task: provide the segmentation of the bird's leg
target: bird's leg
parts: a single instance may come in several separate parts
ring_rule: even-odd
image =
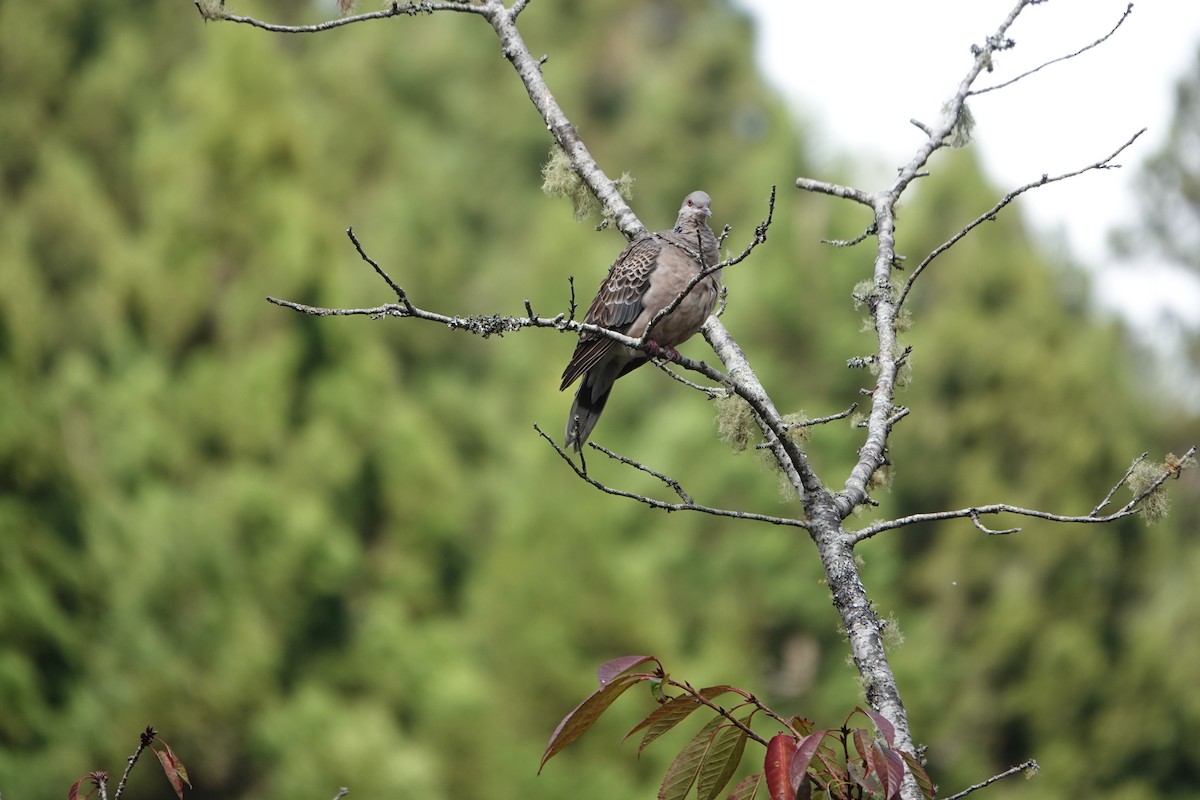
[[[668,346],[660,345],[652,339],[647,339],[646,344],[646,348],[649,355],[653,358],[662,358],[671,361],[677,361],[680,356],[678,352],[675,348]]]

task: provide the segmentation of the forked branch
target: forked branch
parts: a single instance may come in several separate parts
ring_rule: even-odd
[[[984,222],[996,220],[998,213],[1019,196],[1030,190],[1075,177],[1094,170],[1115,169],[1122,165],[1111,163],[1138,139],[1148,129],[1142,128],[1131,136],[1127,141],[1106,157],[1080,168],[1051,177],[1046,174],[1009,192],[991,208],[969,223],[932,251],[915,267],[898,295],[896,302],[897,307],[902,307],[913,285],[932,261],[945,252]]]
[[[983,532],[993,535],[1021,532],[1021,528],[994,530],[984,527],[978,518],[983,515],[1009,514],[1061,523],[1096,524],[1108,523],[1139,513],[1144,502],[1163,486],[1166,480],[1179,477],[1181,467],[1190,464],[1198,449],[1194,446],[1173,464],[1167,465],[1157,477],[1134,495],[1132,499],[1118,509],[1108,514],[1099,513],[1122,486],[1127,485],[1137,466],[1146,458],[1146,453],[1139,456],[1118,482],[1112,487],[1102,502],[1086,515],[1066,515],[999,503],[947,511],[921,513],[876,523],[851,534],[853,541],[857,543],[883,532],[921,523],[957,519],[971,519]]]
[[[639,462],[616,453],[593,442],[587,443],[590,447],[623,464],[652,476],[669,488],[680,498],[680,502],[668,502],[637,493],[609,486],[591,476],[587,469],[586,460],[581,457],[578,464],[555,440],[535,424],[534,429],[558,454],[579,478],[603,493],[634,500],[653,508],[669,512],[680,511],[692,511],[711,515],[759,522],[788,527],[808,528],[808,522],[800,520],[708,506],[697,503],[685,492],[678,481]]]

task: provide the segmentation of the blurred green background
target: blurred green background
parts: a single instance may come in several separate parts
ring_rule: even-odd
[[[539,190],[550,141],[486,23],[458,13],[357,25],[319,36],[287,37],[201,20],[190,3],[43,0],[0,4],[0,791],[7,800],[58,798],[89,769],[120,771],[143,726],[153,723],[189,767],[197,798],[353,797],[562,798],[652,797],[672,751],[668,740],[637,758],[619,736],[652,707],[640,692],[623,698],[589,736],[534,774],[553,725],[594,687],[594,666],[619,654],[656,653],[680,679],[744,685],[784,712],[836,726],[860,698],[814,550],[804,533],[694,515],[666,515],[596,493],[572,475],[532,429],[561,430],[570,398],[554,390],[573,337],[533,330],[485,341],[416,321],[306,318],[263,302],[268,294],[320,305],[373,306],[394,299],[344,238],[347,227],[421,306],[451,314],[565,311],[571,274],[584,304],[623,240],[574,221],[570,205]],[[878,612],[897,623],[892,656],[916,736],[945,795],[1033,755],[1043,774],[990,789],[989,797],[1184,798],[1200,784],[1200,611],[1196,481],[1176,483],[1173,516],[1151,528],[1136,520],[1102,528],[1025,523],[1020,536],[985,538],[965,521],[889,533],[859,548]],[[739,250],[763,215],[771,183],[781,187],[769,243],[728,274],[730,327],[783,411],[831,414],[859,399],[871,376],[844,366],[873,347],[849,293],[870,272],[870,245],[835,251],[818,239],[854,237],[869,221],[860,208],[789,188],[807,169],[805,136],[753,69],[751,25],[727,1],[534,2],[521,25],[561,103],[608,174],[635,177],[633,204],[648,227],[665,227],[687,190],[706,188]],[[1072,514],[1088,512],[1138,453],[1185,449],[1200,436],[1197,419],[1140,387],[1154,385],[1120,325],[1090,310],[1085,275],[1067,254],[1038,245],[1012,208],[935,263],[912,296],[912,382],[900,399],[914,409],[893,436],[894,484],[878,494],[880,517],[1006,500]],[[734,455],[716,438],[712,406],[649,369],[622,382],[595,438],[674,476],[702,503],[798,515],[753,453]],[[969,150],[940,154],[903,209],[898,248],[914,262],[998,198]],[[845,421],[818,429],[808,448],[824,479],[839,487],[860,437]],[[295,23],[329,17],[333,8],[281,1],[235,3],[232,10]],[[662,495],[653,481],[592,455],[590,465],[606,482]],[[129,798],[171,796],[150,761],[134,772]]]

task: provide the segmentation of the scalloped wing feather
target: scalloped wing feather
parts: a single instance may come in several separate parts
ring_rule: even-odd
[[[585,317],[585,322],[629,335],[629,327],[641,314],[644,309],[642,301],[650,284],[651,275],[656,268],[663,244],[655,236],[649,236],[630,243],[611,267]],[[575,351],[563,374],[560,390],[564,390],[601,360],[615,343],[611,340],[593,335],[582,334]]]

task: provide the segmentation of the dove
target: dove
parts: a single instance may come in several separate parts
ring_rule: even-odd
[[[648,353],[636,350],[597,334],[584,332],[562,376],[560,392],[582,378],[568,417],[565,446],[580,452],[599,419],[616,380],[648,362],[651,357],[678,358],[675,348],[699,331],[715,305],[722,279],[719,269],[707,275],[692,288],[677,307],[647,330],[654,317],[671,303],[702,270],[715,266],[719,260],[718,241],[706,222],[711,215],[711,198],[704,191],[694,191],[683,200],[674,227],[633,241],[620,254],[610,268],[586,314],[584,322],[640,339],[645,335]]]

